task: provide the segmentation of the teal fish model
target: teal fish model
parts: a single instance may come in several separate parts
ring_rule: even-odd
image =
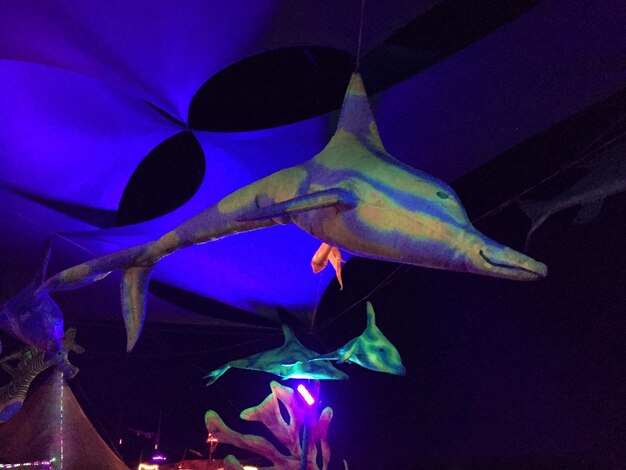
[[[206,375],[209,380],[207,385],[211,385],[230,368],[235,368],[268,372],[284,379],[297,378],[324,380],[343,380],[348,379],[347,375],[334,367],[329,361],[308,362],[312,358],[320,354],[307,348],[300,343],[288,326],[283,325],[284,341],[283,345],[278,348],[258,353],[245,358],[232,361]]]
[[[68,361],[68,353],[72,351],[80,354],[84,352],[84,348],[75,342],[76,329],[70,328],[66,332],[62,342],[62,348],[55,353],[49,353],[40,349],[32,347],[27,348],[5,357],[0,360],[0,369],[8,373],[11,377],[11,381],[6,385],[0,388],[0,423],[8,421],[22,406],[32,381],[41,373],[54,366],[64,373],[65,377],[70,379],[75,377],[80,370]],[[9,362],[17,361],[17,365],[13,367],[9,366]]]
[[[519,200],[518,203],[521,208],[531,220],[531,227],[526,237],[525,251],[529,248],[532,235],[551,215],[574,206],[581,205],[580,209],[574,220],[574,224],[584,224],[593,220],[600,212],[603,202],[606,197],[626,191],[626,142],[611,148],[600,155],[580,165],[589,171],[589,173],[565,191],[548,201],[539,201]]]
[[[481,234],[473,227],[453,190],[444,182],[398,161],[385,150],[377,130],[360,75],[353,74],[346,93],[337,129],[327,146],[315,157],[301,164],[277,172],[240,189],[186,221],[156,241],[122,250],[67,269],[49,279],[43,286],[51,291],[72,289],[97,280],[116,269],[124,269],[122,285],[122,308],[127,330],[127,350],[132,349],[139,335],[144,318],[147,287],[154,265],[162,258],[181,248],[213,241],[233,234],[282,224],[293,223],[325,244],[360,256],[446,270],[463,271],[516,280],[534,280],[546,276],[546,266]],[[314,259],[314,268],[325,265],[322,259]],[[323,257],[332,254],[332,250],[324,250]]]
[[[338,363],[351,362],[365,368],[378,372],[382,372],[397,375],[405,375],[406,370],[403,364],[399,353],[395,347],[384,335],[376,325],[375,320],[375,313],[372,304],[368,301],[366,306],[367,324],[363,333],[350,341],[336,351],[309,359],[310,362],[322,361],[338,361]]]

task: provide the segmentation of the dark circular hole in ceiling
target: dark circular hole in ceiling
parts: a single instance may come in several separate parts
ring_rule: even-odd
[[[347,83],[354,68],[354,57],[346,52],[324,47],[291,47],[266,52],[243,60],[223,70],[205,82],[195,95],[190,105],[188,120],[190,128],[211,131],[249,131],[279,126],[303,120],[331,111],[340,107]]]
[[[184,204],[193,196],[200,186],[203,180],[205,172],[205,160],[202,148],[192,133],[188,131],[184,131],[166,140],[153,149],[140,164],[131,177],[123,193],[117,214],[117,225],[129,225],[153,219],[168,213]]]

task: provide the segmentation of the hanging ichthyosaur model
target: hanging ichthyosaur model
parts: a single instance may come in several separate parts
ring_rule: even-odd
[[[531,220],[531,226],[526,239],[525,250],[529,249],[532,235],[550,216],[568,208],[580,205],[580,209],[573,222],[577,224],[590,223],[600,212],[605,198],[621,192],[626,191],[626,142],[612,147],[596,157],[583,163],[581,167],[590,172],[569,188],[550,200],[544,201],[518,200],[518,204]]]
[[[399,353],[393,344],[389,341],[375,324],[375,313],[371,303],[367,301],[367,324],[363,334],[351,340],[338,350],[322,355],[303,346],[297,339],[289,327],[283,325],[285,340],[281,347],[230,362],[210,373],[206,377],[210,379],[207,385],[211,385],[230,368],[236,368],[263,371],[277,375],[284,379],[293,378],[302,378],[322,380],[327,379],[348,379],[347,375],[333,367],[330,361],[336,361],[340,363],[350,362],[377,372],[383,372],[396,375],[404,375],[406,371]]]
[[[38,272],[29,284],[0,307],[0,329],[26,344],[42,350],[51,352],[58,351],[61,347],[61,339],[63,335],[63,317],[59,307],[52,299],[46,289],[39,289],[44,280],[50,254],[50,240],[46,250],[46,254]]]
[[[360,75],[355,72],[350,79],[337,129],[327,146],[315,157],[299,165],[284,169],[240,189],[176,227],[158,240],[112,253],[62,271],[48,280],[43,287],[51,292],[75,288],[100,279],[113,270],[123,269],[122,308],[127,331],[127,349],[131,350],[137,341],[144,320],[147,289],[152,270],[159,260],[179,249],[216,240],[234,234],[282,224],[293,223],[325,244],[360,256],[445,270],[462,271],[516,280],[534,280],[546,276],[547,266],[525,255],[489,239],[473,227],[452,188],[436,178],[396,160],[385,150],[377,129]],[[321,266],[325,256],[334,252],[327,249],[317,253],[314,265]]]
[[[343,380],[348,379],[347,375],[334,367],[329,361],[323,361],[309,362],[309,359],[319,356],[319,353],[309,349],[301,344],[287,325],[283,325],[284,341],[283,345],[274,349],[254,354],[245,358],[232,361],[213,371],[206,376],[209,380],[207,385],[211,385],[230,368],[235,368],[267,372],[278,376],[284,379],[296,378],[324,380]]]
[[[22,406],[31,383],[41,373],[53,366],[61,370],[68,379],[74,378],[80,370],[68,361],[68,353],[72,351],[80,354],[84,352],[84,348],[75,342],[76,329],[70,328],[66,332],[62,342],[62,348],[53,354],[36,348],[29,347],[0,359],[0,369],[8,373],[11,377],[11,381],[7,384],[0,388],[0,423],[8,421]],[[17,364],[14,368],[8,364],[17,360]]]

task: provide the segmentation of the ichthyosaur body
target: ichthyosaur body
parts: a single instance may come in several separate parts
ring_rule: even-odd
[[[360,256],[446,270],[461,271],[517,280],[532,280],[545,277],[547,266],[525,255],[498,243],[481,234],[471,224],[464,209],[450,186],[434,177],[398,161],[386,151],[380,138],[360,75],[355,73],[350,80],[336,132],[323,150],[313,158],[301,164],[277,172],[240,189],[186,221],[155,241],[109,254],[62,271],[48,280],[43,287],[51,291],[72,289],[97,280],[116,269],[125,270],[122,285],[122,308],[127,330],[127,349],[132,349],[139,335],[145,314],[146,293],[151,272],[159,260],[179,249],[216,240],[237,233],[283,224],[292,223],[327,245]]]

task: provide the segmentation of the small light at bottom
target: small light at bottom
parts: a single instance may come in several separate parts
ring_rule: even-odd
[[[158,470],[159,468],[160,467],[156,464],[153,465],[149,464],[140,463],[138,467],[138,470]]]
[[[315,400],[311,394],[302,383],[297,386],[297,390],[309,406],[312,406],[315,402]]]

